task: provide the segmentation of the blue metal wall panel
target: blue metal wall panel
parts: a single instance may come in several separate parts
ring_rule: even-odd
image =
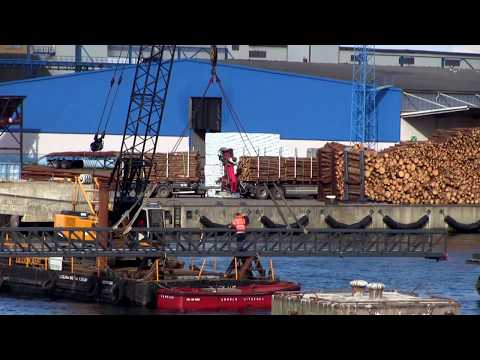
[[[352,90],[349,82],[267,71],[232,65],[218,65],[218,72],[227,93],[248,132],[279,133],[283,139],[303,139],[348,141],[350,137],[350,121]],[[52,133],[95,133],[113,71],[107,70],[5,83],[0,83],[0,95],[25,95],[25,128]],[[178,136],[185,127],[188,117],[188,101],[191,96],[201,96],[211,75],[209,63],[195,60],[182,60],[175,63],[161,134]],[[379,141],[396,142],[400,137],[400,117],[401,93],[399,89],[392,88],[385,91],[377,106],[379,125]],[[127,108],[134,68],[129,66],[125,71],[108,131],[111,134],[122,134]],[[223,112],[223,131],[237,131],[225,105]],[[221,96],[218,87],[212,87],[207,96]]]

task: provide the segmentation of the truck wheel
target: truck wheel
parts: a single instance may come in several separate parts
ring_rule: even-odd
[[[61,163],[61,168],[64,169],[71,169],[73,164],[71,160],[62,160]]]
[[[276,200],[280,200],[284,197],[285,193],[284,189],[280,186],[277,185],[277,187],[271,187],[270,190],[273,196]]]
[[[168,185],[160,185],[157,189],[156,194],[157,192],[157,197],[162,198],[168,198],[171,194],[171,193],[170,189]]]
[[[257,186],[255,190],[255,197],[260,200],[265,200],[269,198],[269,195],[267,191],[264,186]]]

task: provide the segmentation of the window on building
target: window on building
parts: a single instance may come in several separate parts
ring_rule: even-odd
[[[357,57],[356,55],[352,54],[350,58],[350,61],[353,62],[358,62]]]
[[[9,47],[14,49],[18,49],[21,48],[21,45],[10,45]]]
[[[232,45],[232,50],[235,51],[239,51],[239,45]]]
[[[252,50],[250,51],[249,52],[249,57],[252,58],[266,58],[266,51],[256,50]]]
[[[414,65],[415,61],[415,58],[412,56],[400,56],[399,59],[399,63],[401,66],[408,65]]]

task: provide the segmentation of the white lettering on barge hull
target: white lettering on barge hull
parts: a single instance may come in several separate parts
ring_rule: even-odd
[[[186,300],[188,302],[198,302],[202,299],[198,298],[191,298],[187,297]]]
[[[60,276],[59,274],[59,279],[68,280],[74,281],[74,280],[83,282],[87,282],[89,278],[76,276],[70,275],[65,275],[61,274]]]

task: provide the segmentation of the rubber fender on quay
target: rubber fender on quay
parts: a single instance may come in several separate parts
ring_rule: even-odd
[[[357,223],[349,224],[342,223],[337,221],[332,217],[329,215],[325,216],[325,221],[329,227],[336,229],[364,229],[369,226],[372,222],[372,216],[368,215],[358,222]]]
[[[287,225],[274,223],[272,220],[265,216],[262,216],[260,220],[260,221],[266,229],[267,228],[287,228]],[[290,228],[296,229],[300,228],[300,225],[304,227],[308,225],[309,221],[309,219],[308,215],[304,215],[298,219],[298,223],[295,222],[290,224],[289,225]]]
[[[456,231],[460,233],[475,233],[479,231],[480,229],[480,221],[468,224],[461,223],[452,218],[451,216],[447,215],[444,219],[445,222],[452,228]]]
[[[387,215],[383,217],[383,222],[391,229],[396,229],[409,230],[420,229],[424,227],[429,221],[429,216],[427,215],[422,216],[418,221],[410,223],[406,223],[406,224],[398,222],[394,220],[390,217]]]
[[[199,220],[199,221],[204,227],[209,228],[228,228],[229,225],[226,225],[215,223],[210,220],[206,217],[205,216],[201,216]]]

